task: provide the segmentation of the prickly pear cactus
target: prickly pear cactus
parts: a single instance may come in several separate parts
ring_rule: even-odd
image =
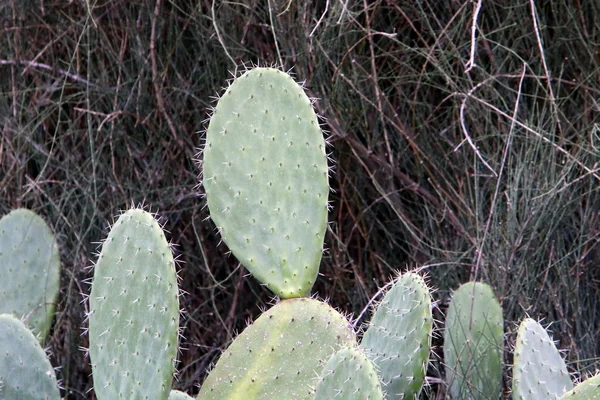
[[[558,399],[566,392],[572,388],[573,384],[567,371],[565,363],[556,347],[546,331],[539,323],[532,319],[528,318],[521,322],[518,332],[514,355],[512,388],[514,400],[551,400]]]
[[[203,385],[197,399],[208,400],[309,399],[314,399],[316,379],[331,355],[343,346],[356,346],[356,340],[348,320],[322,301],[306,298],[283,300],[263,314],[240,334],[223,354]]]
[[[600,374],[587,379],[577,385],[572,389],[560,397],[560,400],[600,400]]]
[[[120,216],[103,244],[95,269],[90,300],[89,330],[90,354],[96,396],[99,400],[128,399],[168,399],[174,371],[174,361],[177,356],[179,313],[177,280],[173,256],[162,229],[152,215],[140,209],[131,209]]]
[[[414,273],[406,273],[398,277],[377,308],[361,342],[360,346],[377,367],[381,381],[382,388],[386,394],[386,399],[414,399],[418,394],[422,386],[429,357],[432,326],[431,302],[429,289],[421,276]]]
[[[501,308],[491,288],[487,284],[476,282],[469,282],[460,286],[454,294],[447,312],[444,336],[444,354],[446,365],[446,376],[452,399],[480,399],[485,400],[500,399],[502,392],[503,317]]]
[[[384,398],[380,385],[378,376],[374,366],[364,353],[357,348],[343,348],[334,354],[328,361],[323,370],[316,387],[316,400],[376,400]]]
[[[4,314],[0,316],[0,399],[37,400],[60,400],[60,395],[54,371],[38,341],[27,327],[19,320],[12,315]]]
[[[59,288],[60,262],[58,249],[55,238],[50,229],[43,219],[32,211],[25,209],[15,209],[0,220],[0,285],[0,313],[9,313],[23,319],[42,342],[47,335],[52,323]]]
[[[283,298],[307,296],[315,281],[320,263],[327,220],[327,207],[329,188],[324,138],[310,100],[299,85],[286,73],[272,68],[254,68],[235,79],[218,102],[208,126],[203,157],[203,181],[211,217],[230,250],[251,273],[277,295]]]
[[[174,390],[170,392],[168,400],[192,400],[194,399],[185,393],[180,391],[178,391]]]

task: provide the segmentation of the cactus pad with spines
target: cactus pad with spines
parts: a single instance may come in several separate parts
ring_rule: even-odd
[[[560,400],[600,400],[600,374],[599,374],[589,378],[575,386],[575,387],[560,397]]]
[[[421,276],[410,272],[399,276],[378,306],[364,335],[360,346],[377,367],[381,381],[382,389],[386,393],[386,399],[412,399],[417,396],[422,386],[429,357],[432,325],[431,301],[429,289]]]
[[[172,390],[169,395],[169,396],[168,400],[193,400],[193,398],[187,394],[183,392],[175,390]]]
[[[444,355],[446,366],[446,375],[452,399],[474,399],[491,400],[500,399],[502,392],[503,320],[501,307],[491,288],[486,284],[478,282],[469,282],[460,286],[454,294],[447,312],[444,336]]]
[[[28,328],[18,319],[11,315],[3,314],[0,317],[0,399],[39,400],[60,400],[60,394],[54,371],[47,357],[38,340]]]
[[[302,88],[287,74],[274,68],[255,68],[236,78],[219,100],[208,126],[203,154],[203,181],[211,217],[220,232],[222,239],[237,258],[251,273],[277,295],[283,298],[307,296],[315,281],[320,263],[327,220],[327,207],[329,188],[327,163],[324,138],[311,102]]]
[[[175,267],[171,249],[166,240],[162,229],[152,215],[140,209],[131,209],[120,216],[112,228],[102,247],[95,269],[90,300],[89,330],[90,354],[96,396],[99,400],[128,399],[168,399],[174,371],[174,361],[177,355],[179,314],[178,291]]]
[[[53,234],[43,219],[35,213],[26,209],[17,209],[12,211],[0,220],[0,288],[0,313],[9,313],[24,319],[28,327],[43,341],[49,331],[52,321],[59,289],[60,267],[59,251]]]
[[[314,389],[316,380],[330,356],[342,347],[356,346],[356,339],[347,319],[323,302],[307,298],[283,300],[264,313],[241,333],[224,352],[204,383],[198,396],[199,400],[208,400],[309,399],[314,399]]]
[[[567,371],[565,363],[556,347],[546,331],[539,323],[530,318],[526,318],[520,324],[515,346],[512,387],[513,400],[550,400],[559,399],[566,392],[572,388],[573,384]]]
[[[324,367],[316,387],[316,400],[382,400],[383,396],[377,372],[373,364],[361,350],[357,348],[343,348],[330,357],[327,363]]]

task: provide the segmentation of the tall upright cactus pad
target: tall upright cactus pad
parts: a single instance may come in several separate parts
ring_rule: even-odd
[[[43,219],[35,213],[26,209],[15,209],[0,220],[0,285],[0,313],[9,313],[23,319],[42,342],[50,330],[59,289],[60,267],[59,251],[53,234]]]
[[[315,281],[320,263],[327,220],[327,207],[329,188],[327,163],[324,138],[310,100],[299,85],[286,73],[272,68],[254,68],[234,80],[217,104],[207,130],[203,159],[203,181],[211,216],[227,246],[243,265],[274,293],[283,298],[307,296]]]
[[[502,392],[503,320],[501,307],[492,290],[487,284],[476,282],[469,282],[460,286],[454,295],[447,311],[446,322],[444,334],[444,355],[446,366],[446,376],[452,398],[457,399],[478,399],[487,400],[500,399]]]
[[[316,387],[316,400],[383,400],[383,395],[376,370],[373,364],[362,351],[357,348],[343,348],[331,356],[324,368],[322,374]]]
[[[331,355],[343,346],[356,346],[356,340],[348,320],[325,303],[310,298],[298,298],[281,301],[259,317],[240,334],[223,354],[203,385],[198,396],[200,400],[213,400],[304,399],[313,399],[316,379]]]
[[[60,400],[60,395],[55,373],[40,344],[31,331],[18,319],[11,315],[4,314],[0,316],[0,399],[37,400]]]
[[[512,399],[517,400],[551,400],[558,399],[566,392],[572,388],[573,384],[567,371],[565,363],[556,347],[546,331],[539,323],[532,319],[528,318],[522,321],[519,327],[515,346],[512,387]]]
[[[162,229],[152,215],[140,209],[132,209],[122,214],[112,228],[102,247],[95,269],[90,299],[89,331],[90,355],[96,396],[99,400],[128,399],[168,399],[174,371],[174,361],[177,355],[179,314],[178,289],[173,256]]]
[[[360,346],[377,367],[386,399],[414,399],[421,389],[424,379],[430,351],[432,324],[431,301],[429,289],[421,276],[414,273],[406,273],[398,277],[377,308],[361,342]]]
[[[580,383],[566,393],[561,396],[559,400],[600,400],[600,373]]]

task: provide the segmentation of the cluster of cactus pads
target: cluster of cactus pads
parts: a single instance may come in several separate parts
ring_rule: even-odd
[[[275,68],[253,68],[234,80],[216,105],[208,128],[203,157],[204,186],[211,216],[225,244],[254,277],[278,297],[274,305],[239,334],[221,356],[201,388],[197,400],[245,399],[386,400],[417,399],[422,388],[429,360],[433,323],[430,291],[421,275],[410,272],[397,276],[373,309],[373,316],[358,335],[347,317],[309,294],[318,274],[326,228],[329,186],[326,144],[311,102],[303,90],[289,75]],[[131,399],[192,400],[188,394],[171,389],[178,349],[179,321],[179,294],[173,253],[155,216],[137,207],[120,214],[100,249],[89,298],[89,352],[97,400]],[[30,290],[38,296],[17,300],[10,290],[0,285],[0,312],[16,315],[0,315],[0,399],[59,400],[55,374],[40,344],[50,327],[58,286],[59,262],[54,238],[39,216],[25,210],[17,210],[0,221],[0,267],[4,284]],[[500,399],[502,395],[504,328],[500,304],[487,284],[470,282],[457,289],[448,308],[444,332],[444,355],[448,393],[452,399]],[[513,367],[512,396],[515,400],[559,399],[572,400],[600,398],[600,374],[574,387],[564,363],[545,329],[532,319],[525,319],[518,330]],[[37,282],[20,281],[34,276]]]

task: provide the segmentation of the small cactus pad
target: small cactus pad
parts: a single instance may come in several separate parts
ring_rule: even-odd
[[[263,314],[240,334],[223,354],[203,385],[197,399],[209,400],[308,399],[314,399],[314,388],[318,377],[330,356],[342,347],[355,346],[357,341],[347,319],[325,303],[309,298],[283,300]]]
[[[0,288],[0,313],[9,313],[23,319],[29,328],[37,335],[39,340],[43,341],[50,330],[59,289],[60,267],[59,251],[53,234],[43,219],[32,211],[25,209],[17,209],[12,211],[0,220]]]
[[[444,355],[446,366],[446,376],[452,398],[457,399],[479,399],[486,400],[499,399],[502,392],[503,317],[501,307],[492,290],[487,284],[476,282],[469,282],[464,284],[455,292],[448,309],[444,334]]]
[[[193,398],[185,393],[180,391],[174,390],[172,390],[169,395],[168,400],[193,400]]]
[[[577,385],[572,389],[560,397],[560,400],[600,400],[600,374],[592,377],[582,382]]]
[[[383,398],[378,376],[374,366],[364,353],[357,348],[344,348],[333,354],[323,369],[321,378],[317,384],[316,391],[316,400],[378,400]]]
[[[0,318],[0,399],[39,400],[60,400],[60,394],[54,371],[44,351],[31,331],[19,320],[11,315],[3,314]]]
[[[207,130],[203,159],[203,182],[212,219],[217,226],[223,240],[238,259],[251,273],[277,295],[283,298],[303,297],[309,294],[318,273],[327,221],[327,207],[329,188],[327,163],[324,138],[310,100],[299,85],[286,73],[274,68],[254,68],[234,80],[217,104]]]
[[[122,214],[112,228],[103,246],[96,265],[90,297],[89,331],[90,355],[96,396],[99,400],[128,399],[167,399],[171,388],[177,347],[179,316],[178,289],[174,261],[170,247],[166,240],[162,229],[152,215],[140,209],[133,209]]]
[[[421,276],[410,272],[399,276],[378,306],[364,335],[360,346],[377,367],[381,381],[382,388],[386,394],[386,399],[414,399],[418,394],[422,386],[429,357],[431,338],[432,324],[431,301],[429,289]]]
[[[528,318],[521,322],[517,336],[514,357],[512,388],[514,400],[552,400],[559,399],[566,392],[572,388],[573,384],[567,371],[565,363],[556,347],[546,331],[539,323],[532,319]]]

